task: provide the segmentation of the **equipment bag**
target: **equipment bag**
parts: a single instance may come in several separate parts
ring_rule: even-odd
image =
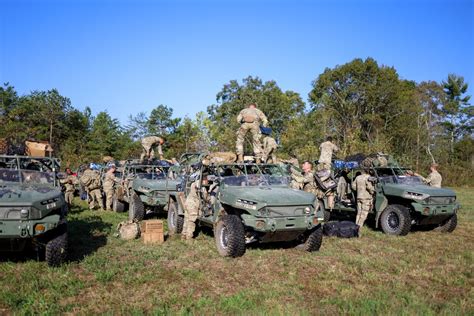
[[[335,189],[337,187],[337,183],[336,182],[332,177],[329,170],[323,170],[315,173],[314,177],[318,186],[324,191],[331,190]]]
[[[333,222],[329,222],[324,224],[323,231],[324,235],[329,236],[329,237],[334,236],[342,238],[349,238],[358,237],[359,235],[359,226],[353,222],[349,221],[334,222],[333,220]]]
[[[359,235],[359,226],[353,222],[349,221],[341,221],[339,225],[339,232],[338,237],[345,238],[349,238],[358,237]]]
[[[126,221],[119,223],[117,227],[118,233],[118,237],[125,240],[132,240],[138,238],[140,235],[140,227],[138,223],[133,221]]]

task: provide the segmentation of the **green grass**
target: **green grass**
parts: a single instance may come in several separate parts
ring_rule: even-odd
[[[0,260],[0,313],[41,314],[77,313],[82,314],[144,314],[330,314],[451,315],[474,314],[474,195],[471,188],[456,189],[463,208],[459,212],[459,226],[453,234],[445,234],[429,231],[415,231],[404,237],[391,237],[369,228],[363,228],[363,237],[359,239],[325,238],[321,250],[316,253],[306,253],[293,248],[263,247],[249,248],[243,258],[229,259],[220,257],[215,248],[213,236],[202,232],[193,243],[187,243],[172,237],[160,246],[145,245],[139,240],[125,242],[115,237],[116,224],[127,218],[125,214],[86,211],[84,203],[75,207],[69,217],[71,262],[59,268],[48,268],[45,263],[32,260]]]

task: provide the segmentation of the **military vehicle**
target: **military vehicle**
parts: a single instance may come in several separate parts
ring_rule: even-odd
[[[68,210],[56,174],[59,169],[59,161],[53,158],[17,156],[8,156],[2,155],[0,159],[0,251],[11,252],[20,252],[32,247],[40,256],[44,257],[50,267],[60,265],[67,257],[67,225],[66,216]]]
[[[128,209],[129,217],[130,220],[143,220],[146,214],[152,212],[159,212],[165,207],[168,201],[167,190],[167,178],[168,170],[171,165],[168,161],[158,160],[148,164],[136,163],[130,162],[126,163],[121,171],[122,179],[121,183],[116,188],[112,207],[115,212],[122,212]]]
[[[169,211],[168,226],[173,227],[177,223],[169,221],[181,217],[184,212],[185,195],[189,194],[191,181],[196,177],[199,184],[200,214],[198,218],[199,225],[213,228],[217,250],[222,256],[235,257],[242,256],[245,252],[247,243],[262,242],[299,241],[307,251],[318,251],[322,242],[322,233],[323,211],[315,213],[315,195],[290,188],[288,173],[281,166],[272,164],[237,163],[223,164],[197,164],[193,165],[194,171],[181,178],[183,182],[178,186],[178,192],[170,195],[171,202]],[[170,233],[179,233],[179,230],[170,230]]]
[[[456,201],[456,195],[451,189],[432,187],[424,184],[421,178],[413,175],[408,168],[401,167],[392,157],[388,156],[380,163],[377,159],[369,160],[369,164],[365,166],[369,171],[376,190],[374,205],[371,213],[375,218],[376,228],[380,227],[385,234],[403,236],[409,233],[413,225],[430,225],[442,232],[453,232],[457,225],[457,212],[460,206]],[[339,183],[347,183],[347,186],[339,187],[337,191],[334,211],[349,212],[357,212],[356,192],[351,189],[351,184],[361,172],[362,166],[352,165],[348,168],[343,163],[338,165],[333,163],[334,173]],[[326,198],[320,206],[329,212]]]

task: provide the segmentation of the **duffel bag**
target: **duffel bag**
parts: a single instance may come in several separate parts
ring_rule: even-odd
[[[339,222],[339,228],[338,237],[345,238],[349,238],[358,237],[359,235],[359,226],[353,222],[349,221],[341,221],[343,222]]]

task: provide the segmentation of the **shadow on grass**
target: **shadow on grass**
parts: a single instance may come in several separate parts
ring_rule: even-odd
[[[77,219],[71,219],[68,221],[69,255],[69,260],[75,262],[81,261],[87,256],[97,251],[101,247],[105,246],[107,242],[107,235],[111,232],[112,224],[103,222],[100,216],[93,215],[85,218]]]

